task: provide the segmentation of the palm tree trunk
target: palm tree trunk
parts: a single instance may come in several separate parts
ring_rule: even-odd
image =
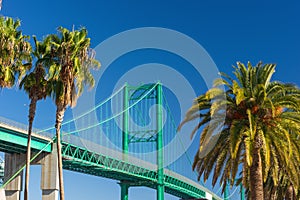
[[[290,185],[287,189],[285,199],[288,200],[293,200],[294,198],[294,189],[292,185]]]
[[[260,149],[259,147],[255,147],[253,151],[252,160],[253,158],[252,164],[250,167],[250,192],[251,200],[264,200],[263,186],[262,167],[261,157],[260,153]]]
[[[61,145],[61,137],[60,130],[64,115],[65,109],[65,107],[61,105],[57,105],[56,118],[56,126],[55,124],[56,129],[57,145],[57,155],[58,159],[59,177],[60,197],[60,200],[64,200],[64,190],[63,173],[62,162]]]
[[[29,117],[28,115],[29,121],[28,133],[27,146],[26,163],[25,181],[25,187],[24,196],[24,200],[28,200],[29,186],[29,178],[30,168],[31,150],[31,138],[33,121],[35,116],[36,107],[37,99],[36,97],[33,97],[31,100],[29,108]]]

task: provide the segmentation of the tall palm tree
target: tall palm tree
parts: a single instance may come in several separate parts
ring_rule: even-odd
[[[31,65],[30,61],[32,60],[30,55],[31,51],[31,46],[28,41],[29,37],[22,34],[22,31],[18,30],[20,24],[20,20],[14,20],[8,17],[0,17],[0,89],[5,87],[9,88],[13,86],[15,82],[16,78],[22,78],[26,71],[26,70],[30,69]]]
[[[100,63],[95,58],[95,54],[90,47],[90,38],[87,38],[87,30],[83,28],[79,30],[70,31],[65,28],[58,28],[59,34],[51,36],[51,45],[50,56],[54,63],[49,70],[50,75],[49,77],[53,82],[54,85],[53,96],[57,108],[56,113],[56,122],[55,122],[57,142],[58,161],[59,173],[60,199],[64,200],[64,190],[62,169],[61,140],[60,130],[66,108],[69,106],[75,106],[77,98],[80,96],[83,91],[85,85],[94,86],[94,79],[90,71],[92,69],[100,68]]]
[[[244,186],[250,190],[249,194],[252,200],[260,200],[264,199],[263,184],[271,173],[274,185],[278,185],[278,170],[279,166],[284,170],[293,185],[298,188],[299,184],[299,178],[293,174],[300,174],[299,168],[300,156],[299,150],[300,110],[300,90],[294,85],[270,81],[275,69],[275,65],[258,63],[254,68],[249,62],[247,67],[241,63],[237,63],[234,73],[236,80],[223,73],[222,78],[215,80],[215,87],[209,90],[195,100],[194,104],[187,113],[185,118],[179,127],[192,120],[201,118],[199,123],[192,133],[193,134],[202,126],[204,126],[200,139],[200,146],[195,157],[193,168],[199,172],[199,179],[203,174],[206,181],[210,174],[214,169],[213,186],[218,179],[225,184],[228,179],[233,186],[238,172],[242,174],[239,181],[243,181]],[[207,145],[214,145],[213,149],[209,152],[205,152]],[[220,85],[225,86],[226,90],[224,91],[219,88]],[[239,171],[239,166],[243,168]],[[221,117],[226,114],[225,118]]]
[[[28,130],[27,151],[26,162],[25,185],[24,200],[28,200],[29,182],[30,163],[31,155],[31,142],[32,128],[33,122],[35,115],[37,102],[42,99],[45,99],[50,93],[50,89],[48,81],[46,79],[46,71],[48,62],[45,56],[48,52],[50,45],[49,41],[49,37],[42,42],[37,41],[35,36],[34,39],[35,49],[32,54],[36,61],[34,70],[30,73],[24,77],[20,83],[19,88],[24,90],[28,95],[30,100],[28,120],[29,123]]]

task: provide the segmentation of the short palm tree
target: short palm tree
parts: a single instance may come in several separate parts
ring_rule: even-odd
[[[50,54],[51,58],[54,63],[49,70],[49,79],[51,79],[53,84],[53,96],[57,108],[56,113],[56,121],[55,125],[56,129],[57,145],[58,158],[59,176],[60,195],[60,199],[64,200],[64,192],[62,168],[61,139],[60,130],[66,108],[69,106],[75,106],[76,101],[77,99],[83,91],[85,85],[94,86],[94,79],[90,71],[92,69],[96,69],[100,67],[100,63],[95,58],[95,54],[90,47],[90,38],[87,38],[87,30],[83,28],[78,31],[76,30],[70,31],[65,28],[60,27],[58,30],[60,34],[51,36],[51,49]]]
[[[50,38],[46,38],[43,42],[38,42],[34,36],[35,49],[32,54],[36,61],[34,70],[23,78],[19,85],[20,89],[23,89],[28,95],[30,100],[28,120],[29,121],[28,132],[27,149],[26,164],[25,183],[24,200],[28,200],[29,182],[30,163],[31,155],[31,139],[33,122],[35,115],[37,102],[40,100],[45,98],[50,95],[51,90],[48,82],[46,79],[46,74],[48,66],[47,58],[45,56],[48,52],[50,46],[49,39]]]
[[[22,34],[22,31],[18,30],[20,24],[20,20],[14,20],[8,17],[0,17],[0,88],[4,88],[4,87],[8,88],[12,87],[15,83],[16,78],[22,78],[25,73],[31,66],[31,46],[28,41],[29,37]]]
[[[218,179],[225,184],[229,179],[232,186],[239,171],[242,175],[239,181],[243,181],[243,185],[249,189],[251,199],[260,200],[264,199],[263,184],[271,174],[274,185],[278,185],[278,170],[279,166],[284,169],[292,184],[297,189],[299,185],[299,178],[294,175],[300,173],[299,169],[300,155],[299,151],[300,109],[300,90],[294,85],[270,81],[275,69],[275,65],[258,63],[254,68],[249,62],[247,67],[241,63],[237,63],[234,73],[236,80],[223,73],[222,78],[215,80],[215,87],[209,90],[195,100],[194,104],[187,113],[185,118],[179,127],[188,122],[200,118],[200,122],[194,130],[192,135],[203,125],[200,141],[200,146],[195,157],[193,168],[199,172],[199,177],[203,175],[206,181],[213,169],[214,173],[213,178],[213,186]],[[208,145],[214,145],[211,151],[205,151]],[[218,86],[225,86],[225,91],[221,90]],[[238,170],[241,166],[242,171]]]

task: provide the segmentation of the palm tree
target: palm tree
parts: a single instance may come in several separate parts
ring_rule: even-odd
[[[8,17],[0,17],[0,89],[5,87],[9,88],[13,86],[17,77],[20,79],[31,66],[31,55],[30,57],[31,50],[31,46],[28,41],[29,37],[22,35],[22,32],[18,29],[20,25],[20,20],[14,20]]]
[[[300,90],[294,85],[270,81],[275,69],[275,65],[258,63],[254,68],[249,62],[247,67],[241,63],[237,63],[234,73],[236,80],[223,73],[222,78],[215,80],[215,87],[209,90],[195,100],[194,104],[187,113],[185,118],[179,127],[192,120],[201,118],[192,135],[202,126],[204,126],[200,139],[200,146],[195,157],[193,168],[199,172],[199,179],[203,174],[206,181],[214,169],[213,186],[218,179],[225,184],[228,179],[233,186],[238,172],[242,174],[238,182],[242,181],[244,186],[250,190],[249,194],[252,200],[260,200],[264,199],[263,184],[271,174],[275,186],[278,185],[278,172],[279,166],[283,169],[294,187],[298,188],[300,179],[293,174],[300,174],[299,167],[300,158],[299,147],[300,113]],[[207,145],[214,145],[213,150],[205,152]],[[225,86],[226,90],[221,90],[218,86]],[[239,166],[243,168],[239,172]]]
[[[53,82],[54,85],[53,96],[57,108],[56,113],[56,122],[55,122],[57,142],[58,162],[59,174],[60,199],[64,200],[64,192],[62,168],[61,139],[60,130],[66,108],[69,106],[75,106],[77,98],[80,96],[83,91],[85,85],[94,86],[94,79],[89,69],[95,69],[100,67],[100,63],[95,58],[95,54],[90,47],[90,38],[87,38],[87,30],[83,28],[78,31],[76,30],[70,31],[65,28],[60,27],[58,30],[60,35],[51,35],[51,44],[50,57],[54,63],[49,70],[50,75],[49,77]]]
[[[50,90],[49,84],[46,79],[47,58],[44,57],[47,55],[49,48],[49,37],[42,42],[37,41],[34,36],[35,49],[33,55],[36,59],[35,67],[33,71],[24,77],[20,83],[19,88],[24,90],[28,95],[30,100],[28,120],[29,123],[28,130],[27,151],[26,162],[25,185],[24,200],[28,200],[29,174],[30,169],[31,149],[31,138],[33,121],[35,116],[36,108],[37,101],[44,99],[50,94]]]

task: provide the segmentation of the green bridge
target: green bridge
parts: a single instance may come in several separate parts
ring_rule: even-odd
[[[174,155],[175,150],[184,152],[185,148],[179,134],[176,130],[177,126],[166,100],[161,83],[157,83],[134,87],[125,85],[100,104],[62,124],[62,140],[63,168],[67,170],[118,180],[121,187],[121,200],[131,199],[127,196],[129,187],[145,186],[157,190],[157,200],[164,200],[164,193],[168,193],[183,199],[201,198],[211,200],[221,198],[181,172],[191,171],[191,166],[186,166],[187,158],[180,163],[180,159]],[[0,117],[0,150],[8,155],[21,155],[26,153],[27,133],[27,126]],[[34,131],[31,148],[37,160],[42,160],[43,156],[49,155],[55,150],[53,146],[55,129],[51,127],[47,129]],[[4,180],[8,180],[14,173],[10,173]],[[20,168],[24,166],[25,160],[20,164]],[[185,153],[180,156],[184,157]]]

